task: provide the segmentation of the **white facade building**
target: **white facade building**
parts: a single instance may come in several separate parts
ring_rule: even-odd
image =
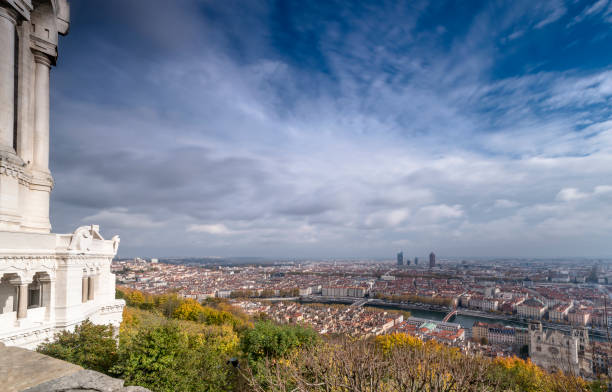
[[[71,328],[88,318],[97,323],[108,323],[119,326],[125,301],[115,299],[115,281],[109,265],[117,251],[119,237],[104,241],[96,225],[80,227],[72,234],[52,234],[49,218],[49,196],[54,184],[49,168],[49,78],[51,67],[56,64],[58,36],[67,34],[69,26],[69,6],[67,0],[0,0],[0,343],[32,349],[61,329]]]

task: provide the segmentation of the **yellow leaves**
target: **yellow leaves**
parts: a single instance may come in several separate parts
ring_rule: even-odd
[[[135,305],[133,306],[138,306],[142,305],[145,301],[145,298],[143,293],[139,291],[133,291],[128,294],[126,298],[129,303]]]
[[[501,371],[503,380],[508,384],[516,387],[525,392],[540,392],[547,391],[547,385],[549,385],[551,380],[551,376],[529,360],[525,360],[515,357],[497,358],[493,361],[493,367],[497,366]]]
[[[173,317],[181,320],[198,321],[200,314],[204,311],[204,307],[196,301],[192,299],[187,299],[180,304],[173,313]]]
[[[123,311],[122,320],[123,320],[120,326],[120,332],[121,332],[125,329],[130,329],[128,328],[132,327],[135,322],[134,313],[133,309],[128,307],[124,307]]]
[[[524,372],[528,372],[538,376],[540,376],[544,374],[543,370],[528,359],[527,360],[523,360],[517,357],[507,357],[503,358],[496,358],[493,363],[499,365],[508,370],[516,370]]]
[[[395,334],[381,335],[376,337],[375,340],[380,346],[383,350],[383,352],[388,353],[392,349],[396,347],[410,347],[414,348],[419,347],[423,347],[424,344],[423,341],[416,337],[403,333],[393,333]]]

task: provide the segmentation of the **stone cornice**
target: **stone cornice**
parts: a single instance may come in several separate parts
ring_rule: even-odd
[[[25,19],[28,20],[30,19],[30,12],[32,11],[33,7],[31,0],[0,0],[0,8],[2,8],[2,4],[7,4],[12,7],[12,10],[20,15]]]
[[[118,313],[123,311],[123,310],[125,306],[125,301],[124,303],[123,299],[121,303],[113,303],[115,304],[101,306],[99,309],[100,314]]]
[[[29,177],[25,174],[24,167],[21,165],[16,164],[9,160],[4,159],[4,157],[0,157],[0,175],[10,176],[16,178],[20,181],[27,181]]]
[[[9,20],[13,25],[16,25],[17,21],[18,14],[16,10],[13,8],[8,8],[7,5],[1,2],[3,0],[0,0],[0,18],[4,18]],[[11,4],[9,3],[9,5],[13,5]]]
[[[10,334],[12,336],[0,338],[1,341],[9,343],[9,345],[14,345],[10,342],[15,342],[24,340],[28,340],[33,337],[37,337],[41,335],[51,337],[53,336],[54,328],[55,327],[49,326],[45,327],[39,327],[35,329],[28,330],[14,334]]]
[[[26,185],[32,189],[43,190],[47,190],[51,191],[54,185],[53,178],[49,172],[45,172],[31,171],[19,156],[9,151],[0,151],[0,175],[10,176],[17,179],[21,185]]]
[[[22,159],[22,158],[18,156],[12,148],[3,147],[0,151],[0,164],[10,167],[14,170],[23,170],[26,165]]]
[[[47,188],[51,188],[52,189],[54,185],[54,181],[52,176],[50,172],[46,171],[32,170],[30,175],[28,179],[29,181],[30,188],[39,190],[43,190]]]
[[[50,68],[52,64],[52,62],[49,56],[46,51],[44,53],[39,50],[35,49],[32,49],[34,59],[37,64],[41,64],[45,65]],[[33,36],[32,35],[30,39],[39,41],[43,43],[49,44],[50,46],[55,47],[55,45],[47,43],[47,42],[37,37]]]
[[[30,34],[30,47],[35,56],[39,55],[39,57],[36,61],[37,63],[49,66],[54,65],[57,58],[57,45],[38,37],[33,34]],[[45,54],[48,56],[46,60],[44,58]]]

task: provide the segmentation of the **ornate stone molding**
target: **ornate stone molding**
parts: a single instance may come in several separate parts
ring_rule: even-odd
[[[56,270],[57,266],[55,260],[52,258],[45,258],[37,259],[21,257],[15,257],[11,258],[7,257],[0,257],[0,261],[5,267],[7,266],[11,268],[27,271],[40,268],[45,268],[49,270]]]
[[[21,15],[24,19],[29,20],[30,18],[30,13],[33,9],[32,2],[31,0],[5,0],[9,3],[8,4],[12,6],[15,13],[15,11]]]
[[[81,266],[85,266],[89,263],[91,263],[92,255],[86,255],[76,255],[58,256],[57,260],[58,266],[74,266],[76,265]],[[103,266],[111,263],[112,259],[111,255],[103,256],[98,258],[99,260],[95,262],[100,264],[98,266]]]
[[[86,251],[90,251],[91,247],[95,233],[97,233],[98,228],[94,228],[93,225],[91,226],[82,226],[76,229],[72,235],[68,249],[69,250]]]
[[[21,181],[22,180],[27,180],[29,179],[25,172],[25,167],[26,165],[20,157],[13,152],[3,151],[0,154],[0,174],[1,174],[17,178]]]
[[[22,332],[4,338],[0,338],[0,341],[2,341],[9,344],[6,345],[17,345],[16,343],[23,341],[27,341],[34,340],[34,341],[43,340],[49,337],[49,338],[53,337],[54,332],[54,328],[50,326],[46,327],[36,329]],[[45,336],[44,338],[40,338],[41,335]]]
[[[50,68],[52,64],[52,61],[49,56],[46,52],[39,51],[38,49],[32,49],[33,55],[34,55],[34,59],[37,64],[41,64],[46,66]],[[46,42],[36,37],[32,36],[31,38],[32,40],[41,41],[41,44]]]
[[[125,306],[125,302],[121,303],[117,303],[100,307],[99,312],[101,315],[113,313],[117,313],[122,312]]]
[[[16,25],[17,21],[18,14],[16,10],[13,8],[9,8],[0,3],[0,18],[4,18],[9,20],[13,25]]]
[[[1,151],[0,154],[0,175],[10,176],[17,179],[20,185],[26,186],[30,189],[43,190],[48,190],[49,192],[53,189],[54,181],[50,173],[37,172],[33,172],[29,169],[27,164],[17,155],[13,153],[5,151]]]

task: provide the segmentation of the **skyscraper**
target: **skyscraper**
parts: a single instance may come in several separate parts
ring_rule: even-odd
[[[399,266],[403,266],[403,252],[399,252],[398,254],[397,252],[397,265]]]
[[[432,251],[429,256],[429,268],[434,268],[435,266],[436,261],[436,257],[434,253]]]
[[[414,262],[415,266],[418,266],[418,257],[415,257]]]

